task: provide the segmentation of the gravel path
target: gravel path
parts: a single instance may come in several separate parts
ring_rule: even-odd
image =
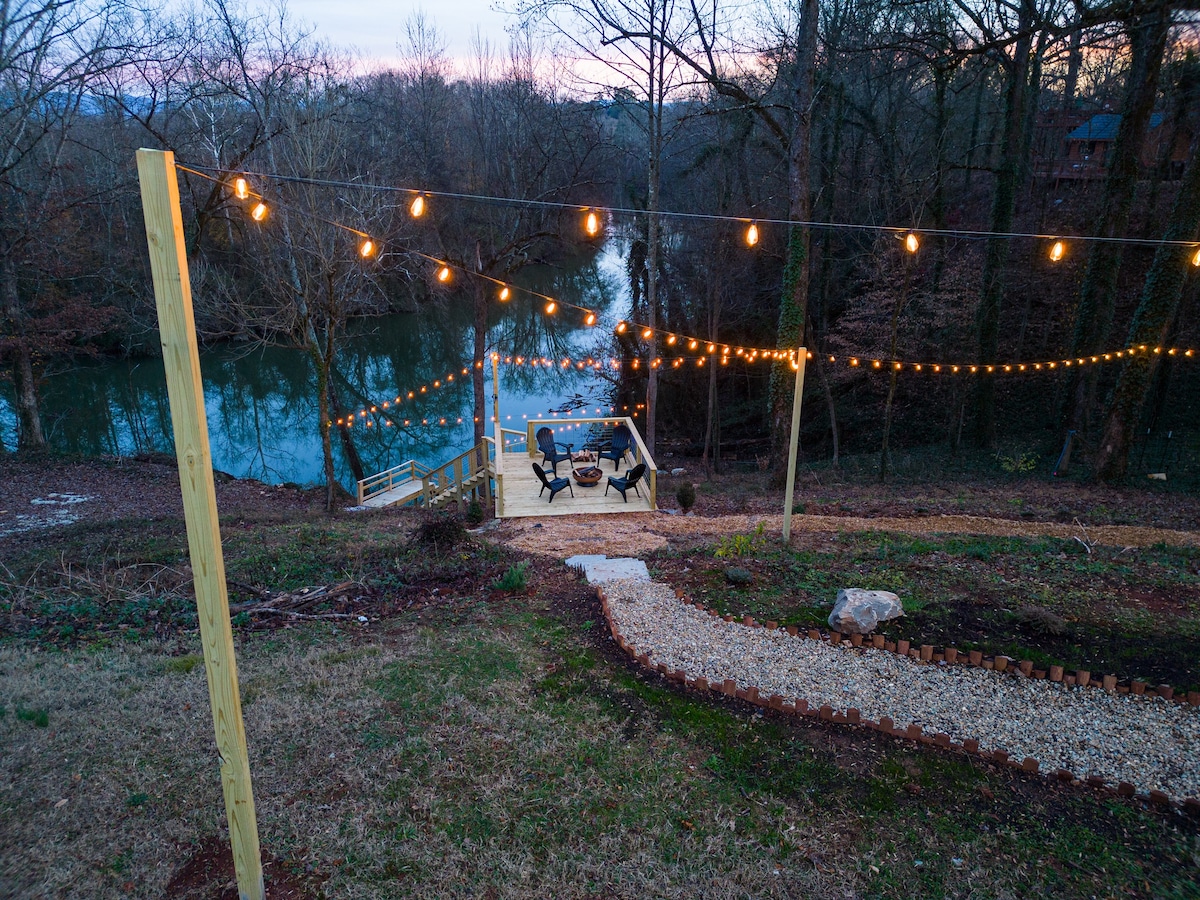
[[[840,713],[855,707],[865,719],[892,718],[898,729],[916,723],[930,736],[943,731],[955,742],[977,739],[981,751],[1005,750],[1015,759],[1034,757],[1044,772],[1064,768],[1082,780],[1093,774],[1114,785],[1126,781],[1142,792],[1161,790],[1173,799],[1200,798],[1200,710],[1154,697],[1116,694],[964,666],[921,663],[881,650],[841,647],[772,630],[728,622],[679,601],[667,585],[634,581],[614,581],[604,585],[614,622],[626,640],[653,662],[719,684],[730,677],[742,688],[757,687],[761,694],[807,700],[811,708],[828,705]]]

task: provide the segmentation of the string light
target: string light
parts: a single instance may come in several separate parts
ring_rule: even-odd
[[[911,254],[917,253],[920,247],[920,241],[916,233],[910,231],[904,239],[905,247],[907,251]]]
[[[412,218],[419,218],[424,214],[426,206],[425,198],[422,194],[418,194],[412,201],[409,207],[409,213]]]
[[[747,228],[745,234],[745,241],[748,247],[753,247],[759,243],[760,236],[758,227],[756,223],[751,222]]]
[[[596,237],[600,232],[600,219],[597,213],[593,210],[588,210],[586,214],[585,223],[585,232],[590,237]]]
[[[250,215],[253,220],[259,222],[264,221],[268,213],[268,208],[261,200],[251,211]]]
[[[545,313],[548,315],[553,315],[557,310],[557,303],[552,300],[546,304],[545,309]]]
[[[447,265],[443,265],[437,272],[437,280],[442,283],[447,283],[451,280],[452,272],[451,268]]]
[[[1197,249],[1191,260],[1193,267],[1200,267],[1200,249]]]
[[[243,177],[237,177],[234,183],[234,193],[237,198],[241,200],[245,200],[249,198],[249,187],[247,179]]]
[[[1053,241],[1053,243],[1049,252],[1049,259],[1053,262],[1059,262],[1064,258],[1065,252],[1065,244],[1060,240]]]
[[[361,244],[359,250],[360,256],[364,258],[369,258],[375,254],[376,250],[376,246],[370,239],[366,239]]]
[[[626,321],[620,321],[616,327],[616,334],[624,334],[628,327]]]
[[[642,340],[650,340],[653,335],[653,331],[648,327],[643,330],[642,335]]]
[[[594,312],[588,311],[584,321],[586,326],[593,326],[596,321],[596,316]]]

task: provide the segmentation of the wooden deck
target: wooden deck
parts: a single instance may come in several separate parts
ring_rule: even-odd
[[[541,485],[531,467],[531,463],[540,462],[541,457],[531,460],[525,450],[515,452],[505,452],[499,469],[502,474],[497,515],[501,518],[644,512],[652,510],[649,486],[644,478],[639,485],[641,498],[631,489],[627,492],[628,502],[622,502],[621,493],[610,487],[606,496],[607,477],[614,474],[623,475],[633,463],[628,463],[617,473],[613,472],[611,460],[604,461],[605,476],[595,487],[582,487],[572,481],[574,498],[569,489],[557,493],[552,504],[548,501],[549,491],[539,496]],[[569,472],[568,463],[559,463],[559,475],[566,476]]]

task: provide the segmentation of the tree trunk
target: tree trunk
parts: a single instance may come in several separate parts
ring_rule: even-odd
[[[10,370],[14,389],[17,418],[17,448],[19,452],[41,453],[46,451],[47,445],[41,423],[36,382],[32,361],[32,352],[24,336],[24,320],[20,306],[19,289],[15,264],[10,255],[6,253],[0,260],[0,294],[3,300],[3,315],[7,322],[7,330],[15,338],[10,357]]]
[[[1125,364],[1113,393],[1096,463],[1096,475],[1109,482],[1123,478],[1127,470],[1130,445],[1159,356],[1150,352],[1137,355]],[[1193,248],[1162,244],[1157,250],[1129,331],[1127,346],[1147,345],[1151,350],[1162,340],[1177,311]],[[1191,159],[1173,208],[1164,239],[1170,241],[1194,241],[1200,228],[1200,140],[1193,144]]]
[[[487,325],[487,283],[482,278],[475,279],[473,302],[473,359],[471,365],[471,376],[473,393],[474,441],[472,446],[477,446],[483,442],[488,417],[485,393],[485,366],[475,364],[484,359],[486,351]]]
[[[648,232],[646,292],[647,326],[652,330],[649,342],[646,400],[645,440],[649,455],[653,457],[656,451],[656,421],[658,390],[658,369],[653,363],[658,356],[658,310],[657,283],[660,243],[659,201],[663,139],[662,129],[663,107],[665,96],[664,72],[666,52],[661,40],[666,28],[667,4],[662,1],[657,12],[652,10],[649,48],[648,83],[648,192],[647,196]],[[655,23],[656,15],[662,19]]]
[[[1032,45],[1031,33],[1034,16],[1033,0],[1021,0],[1019,35],[1007,68],[1008,79],[1000,164],[997,171],[990,230],[1003,235],[1012,231],[1019,180],[1025,168],[1021,155],[1027,145],[1023,135],[1026,119],[1024,107],[1028,96],[1029,58]],[[1010,242],[1005,236],[988,240],[982,277],[981,299],[977,313],[977,330],[980,363],[985,364],[995,363],[998,351],[1000,318]],[[975,442],[983,448],[994,445],[996,433],[995,408],[995,381],[983,375],[976,390]]]
[[[811,132],[819,5],[818,0],[804,0],[797,38],[797,56],[792,84],[794,120],[789,142],[789,217],[792,222],[808,222],[811,210],[810,181]],[[809,227],[793,223],[790,229],[776,344],[780,350],[789,351],[799,348],[803,338],[808,296],[809,270]],[[785,481],[791,428],[792,392],[794,373],[787,359],[773,365],[770,385],[771,405],[770,417],[771,435],[770,465],[774,482]]]
[[[310,355],[313,360],[317,377],[317,390],[319,425],[326,483],[325,500],[325,507],[328,512],[333,509],[335,500],[334,491],[336,476],[332,454],[331,431],[333,418],[329,400],[329,368],[325,365],[321,355],[316,349],[310,347]]]
[[[1170,26],[1170,15],[1160,6],[1130,24],[1131,61],[1122,116],[1106,181],[1104,207],[1097,234],[1101,237],[1123,237],[1127,229],[1137,184],[1140,154],[1153,110],[1166,41]],[[1122,257],[1121,243],[1092,242],[1081,288],[1070,352],[1071,357],[1094,354],[1103,351],[1110,334]],[[1094,390],[1094,372],[1083,376],[1076,369],[1067,380],[1062,419],[1066,428],[1082,431],[1090,397]]]

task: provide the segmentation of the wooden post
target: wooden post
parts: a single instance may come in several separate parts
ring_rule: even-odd
[[[789,542],[790,537],[794,490],[794,485],[796,474],[804,379],[807,356],[807,351],[804,346],[797,349],[797,363],[793,402],[785,500],[782,537],[785,545]]]
[[[137,150],[137,162],[174,435],[205,664],[236,877],[241,900],[265,900],[264,887],[254,803],[241,708],[213,477],[174,156],[170,151]]]

